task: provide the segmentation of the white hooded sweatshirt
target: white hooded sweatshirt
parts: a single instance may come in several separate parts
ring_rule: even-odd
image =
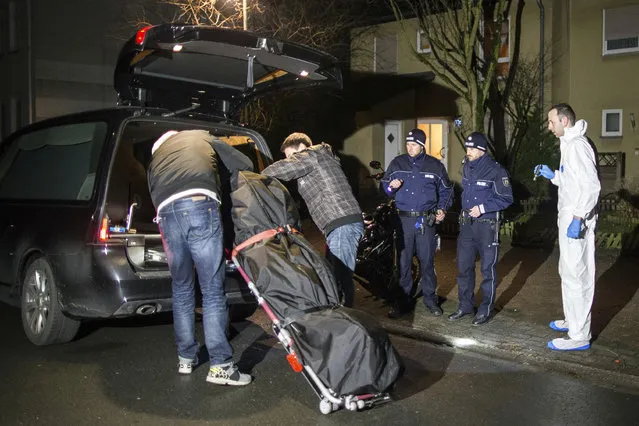
[[[570,215],[589,219],[597,203],[601,187],[597,172],[597,160],[588,140],[585,135],[587,128],[587,122],[583,120],[578,120],[573,127],[565,128],[564,134],[560,139],[560,147],[561,157],[559,170],[555,170],[555,177],[550,181],[558,187],[558,208],[559,216]]]

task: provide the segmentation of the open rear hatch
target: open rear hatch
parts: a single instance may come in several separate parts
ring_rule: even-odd
[[[284,42],[246,32],[205,26],[166,24],[142,29],[126,43],[120,54],[114,76],[114,85],[122,104],[167,108],[173,111],[185,109],[223,117],[233,116],[252,97],[278,90],[303,88],[321,85],[342,86],[342,74],[332,56],[296,43]]]

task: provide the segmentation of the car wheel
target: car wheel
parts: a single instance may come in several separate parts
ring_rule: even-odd
[[[52,269],[48,261],[43,257],[38,257],[30,262],[27,267],[22,284],[21,299],[21,314],[24,331],[30,341],[36,345],[42,346],[51,344],[68,342],[74,338],[80,325],[80,321],[66,317],[61,310],[58,299],[57,287]]]

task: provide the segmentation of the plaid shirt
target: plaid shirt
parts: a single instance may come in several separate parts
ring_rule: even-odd
[[[334,155],[330,146],[325,143],[321,143],[294,154],[289,158],[277,161],[263,170],[262,174],[286,181],[298,179],[298,190],[308,206],[311,217],[320,230],[326,235],[338,226],[361,221],[361,209],[354,196],[340,165],[339,159]]]

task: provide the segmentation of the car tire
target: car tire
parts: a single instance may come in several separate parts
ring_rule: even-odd
[[[24,332],[29,340],[35,345],[42,346],[58,343],[64,343],[72,340],[76,335],[81,322],[70,318],[64,315],[59,304],[57,284],[50,263],[43,257],[37,257],[29,262],[22,281],[21,296],[21,315]]]

